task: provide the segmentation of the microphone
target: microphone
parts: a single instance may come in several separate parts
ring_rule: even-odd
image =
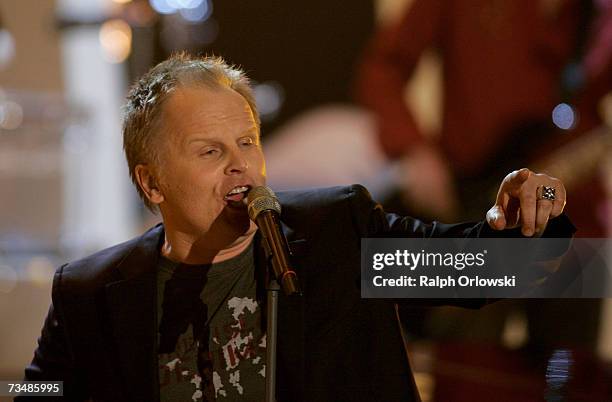
[[[252,189],[248,195],[248,213],[251,220],[256,223],[262,234],[264,241],[264,245],[269,258],[271,257],[272,267],[276,278],[287,296],[298,295],[301,293],[296,273],[291,267],[289,257],[290,253],[287,241],[281,229],[279,215],[280,217],[281,207],[279,201],[272,190],[264,186],[260,186]]]

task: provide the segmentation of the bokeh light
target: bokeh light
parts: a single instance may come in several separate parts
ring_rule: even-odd
[[[557,390],[567,383],[570,378],[572,366],[573,366],[573,359],[572,352],[567,349],[555,349],[549,359],[546,370],[546,381],[549,388],[553,390]]]
[[[178,10],[179,9],[194,9],[199,7],[202,3],[206,2],[206,0],[167,0],[167,3],[172,7],[173,7]]]
[[[569,130],[575,127],[577,119],[576,113],[572,106],[566,103],[560,103],[553,109],[552,114],[552,119],[554,124],[561,129],[565,130]]]
[[[612,127],[612,91],[605,96],[601,100],[598,105],[598,111],[604,122],[607,126]]]
[[[16,287],[18,280],[18,275],[15,269],[5,264],[0,264],[0,293],[9,293]]]
[[[48,284],[52,279],[55,271],[55,267],[49,258],[42,256],[35,256],[30,259],[27,264],[25,270],[28,280],[32,283],[39,286],[44,286]]]
[[[179,12],[180,14],[186,21],[195,23],[202,22],[208,19],[212,13],[212,4],[207,0],[201,0],[196,7],[185,7],[180,9]]]
[[[14,130],[20,127],[23,121],[23,108],[17,103],[10,101],[0,101],[0,129],[10,130]]]
[[[12,35],[8,30],[4,29],[0,29],[0,69],[5,67],[14,59],[15,55],[15,43],[14,39]]]
[[[185,21],[192,23],[198,23],[206,21],[212,13],[212,4],[210,0],[148,0],[151,6],[157,13],[169,15],[178,12]]]
[[[130,26],[124,21],[120,19],[113,19],[103,23],[100,29],[99,36],[100,43],[102,47],[105,59],[112,63],[121,63],[130,55],[132,44],[132,32]]]
[[[284,101],[284,91],[281,85],[273,80],[266,82],[254,85],[253,90],[258,111],[262,120],[265,121],[273,119],[279,113]]]
[[[161,14],[172,14],[176,12],[177,8],[169,4],[169,1],[165,0],[149,0],[149,2],[152,8],[157,12]]]

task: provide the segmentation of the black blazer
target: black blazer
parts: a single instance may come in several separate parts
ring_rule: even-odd
[[[301,298],[286,298],[281,294],[279,303],[278,366],[278,401],[419,401],[404,347],[393,302],[360,299],[360,241],[362,237],[384,236],[424,237],[489,236],[494,234],[485,223],[448,225],[437,223],[427,225],[415,219],[385,213],[362,186],[355,186],[277,193],[283,208],[281,218],[304,294]],[[85,400],[119,402],[157,401],[159,388],[156,346],[156,268],[164,229],[160,224],[139,237],[59,268],[54,277],[51,306],[32,362],[25,370],[26,380],[64,380],[64,400],[79,401]],[[262,290],[262,248],[256,235],[256,267],[258,288]],[[564,217],[551,222],[549,228],[571,235],[573,228]],[[29,400],[22,396],[18,401]]]

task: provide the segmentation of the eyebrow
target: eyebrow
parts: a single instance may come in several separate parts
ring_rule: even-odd
[[[192,144],[192,143],[203,142],[207,142],[211,143],[220,142],[220,139],[216,137],[212,138],[208,138],[196,137],[198,138],[193,138],[188,141],[187,144],[188,146]],[[241,137],[247,134],[255,133],[258,138],[260,137],[260,132],[257,126],[252,126],[252,127],[246,130],[241,133]]]

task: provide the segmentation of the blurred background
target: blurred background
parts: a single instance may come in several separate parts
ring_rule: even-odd
[[[244,68],[252,79],[261,119],[269,182],[275,190],[362,182],[388,210],[443,221],[480,220],[494,199],[496,186],[508,171],[525,166],[562,178],[568,189],[568,211],[583,237],[609,237],[612,230],[612,135],[612,0],[363,0],[354,2],[257,0],[0,0],[0,380],[21,379],[24,366],[30,361],[49,303],[52,276],[58,265],[135,236],[160,219],[145,210],[130,182],[121,147],[121,106],[129,85],[156,63],[176,51],[219,55]],[[502,301],[478,311],[449,308],[400,308],[412,366],[424,401],[499,401],[612,401],[612,300],[608,299]],[[598,259],[604,277],[610,253]]]

